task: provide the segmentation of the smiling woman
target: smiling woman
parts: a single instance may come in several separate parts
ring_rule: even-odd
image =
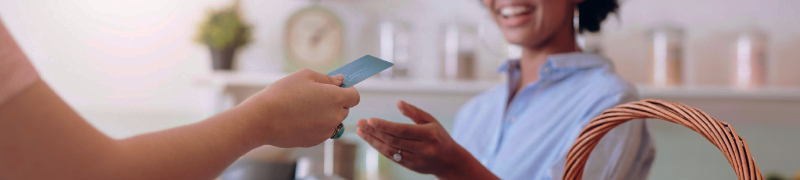
[[[398,103],[398,109],[416,124],[396,123],[378,118],[363,119],[358,122],[358,134],[379,152],[403,166],[420,173],[432,174],[442,179],[559,179],[563,171],[567,151],[579,133],[593,117],[613,106],[638,99],[635,87],[616,74],[610,60],[598,55],[580,52],[575,41],[574,13],[578,10],[580,21],[578,31],[598,31],[603,20],[618,7],[615,0],[482,0],[483,4],[500,28],[507,41],[522,46],[522,58],[509,61],[499,69],[508,74],[507,83],[483,92],[462,106],[455,119],[451,137],[438,120],[426,112],[402,101]],[[605,179],[622,180],[646,178],[655,154],[646,125],[642,120],[623,124],[608,133],[593,152],[584,175],[588,179]]]

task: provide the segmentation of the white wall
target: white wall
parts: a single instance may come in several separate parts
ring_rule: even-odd
[[[42,76],[63,98],[102,130],[116,137],[121,137],[190,122],[202,118],[197,111],[204,105],[201,91],[192,85],[192,78],[206,73],[209,65],[204,47],[194,44],[191,40],[196,25],[204,13],[203,9],[215,3],[206,1],[157,1],[153,0],[131,1],[108,1],[94,0],[72,1],[5,1],[0,1],[0,16],[32,61]]]
[[[208,8],[230,3],[224,0],[183,1],[102,1],[98,0],[52,1],[37,0],[27,1],[1,0],[0,5],[0,16],[44,78],[65,100],[101,129],[115,137],[125,137],[138,133],[161,129],[202,119],[210,105],[210,92],[194,85],[194,78],[210,73],[209,56],[204,46],[191,42],[196,28]],[[476,3],[458,3],[459,8],[443,8],[455,1],[391,1],[344,0],[340,1],[323,1],[322,5],[330,8],[342,18],[347,30],[346,60],[351,60],[366,54],[377,54],[375,31],[379,19],[401,19],[414,24],[413,46],[418,62],[412,72],[415,77],[430,78],[439,76],[436,72],[439,56],[437,42],[440,23],[480,17],[480,13],[458,13],[464,11],[479,11],[481,7]],[[254,41],[239,54],[237,68],[242,71],[277,72],[282,71],[283,55],[282,38],[284,21],[295,11],[308,5],[311,1],[268,0],[264,1],[243,1],[242,6],[247,19],[255,26]],[[498,78],[491,71],[501,62],[502,56],[482,57],[493,61],[483,61],[483,77]],[[466,14],[466,17],[458,18],[460,14]]]
[[[684,26],[686,31],[685,53],[687,84],[729,84],[733,66],[736,33],[751,28],[760,28],[770,33],[770,38],[768,59],[770,60],[770,83],[781,86],[800,86],[800,72],[795,69],[800,66],[800,51],[800,26],[797,22],[800,17],[800,1],[792,0],[628,0],[622,4],[620,12],[620,21],[613,19],[604,25],[605,43],[608,55],[617,62],[617,67],[624,76],[633,82],[649,82],[650,65],[648,56],[649,40],[646,31],[651,27],[667,21]]]
[[[194,85],[193,78],[210,73],[208,53],[204,46],[191,42],[196,26],[208,8],[227,3],[223,0],[190,1],[186,0],[158,1],[154,0],[118,1],[85,0],[63,1],[30,0],[26,1],[0,0],[0,16],[31,59],[43,77],[63,98],[102,130],[115,137],[123,137],[193,122],[203,118],[211,106],[210,92]],[[604,25],[606,52],[615,61],[621,74],[633,82],[648,82],[649,70],[646,29],[666,20],[687,26],[687,72],[689,84],[724,84],[728,82],[730,63],[733,56],[731,40],[735,33],[753,24],[771,32],[770,57],[772,70],[771,83],[784,86],[800,86],[800,63],[797,59],[800,54],[800,11],[800,0],[627,0],[622,5],[620,21],[612,20]],[[416,63],[412,73],[415,78],[432,78],[437,76],[439,53],[437,46],[441,23],[457,21],[468,22],[489,27],[490,47],[504,46],[492,24],[476,0],[329,0],[322,3],[342,16],[347,29],[347,60],[366,54],[377,54],[375,25],[379,19],[400,19],[414,24],[412,37]],[[255,41],[239,54],[238,69],[245,71],[276,72],[282,69],[283,55],[282,38],[284,21],[292,12],[309,4],[306,0],[244,0],[243,4],[247,19],[255,25]],[[485,53],[481,55],[482,76],[487,79],[498,78],[490,73],[503,58]]]

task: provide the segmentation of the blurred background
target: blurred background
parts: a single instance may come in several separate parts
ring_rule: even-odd
[[[367,54],[395,62],[396,67],[358,85],[362,101],[344,122],[348,130],[343,139],[335,143],[335,172],[346,179],[431,179],[435,177],[411,172],[379,155],[355,135],[355,123],[358,118],[379,117],[410,124],[395,108],[396,100],[405,100],[432,113],[447,127],[451,126],[454,112],[472,96],[505,80],[493,71],[507,59],[519,56],[519,50],[506,42],[484,8],[475,0],[241,0],[103,1],[95,0],[51,1],[35,0],[24,1],[0,0],[0,17],[46,81],[72,106],[96,127],[116,139],[196,122],[232,106],[286,74],[304,66],[323,73]],[[584,50],[603,54],[613,60],[619,73],[637,86],[642,97],[678,101],[705,111],[717,119],[728,122],[749,142],[752,153],[765,176],[792,178],[800,172],[800,28],[800,0],[622,0],[618,16],[611,16],[603,25],[601,33],[583,35],[579,38]],[[698,134],[678,125],[656,120],[647,120],[656,142],[657,154],[649,179],[736,179],[735,175],[722,154]],[[281,149],[265,147],[250,153],[234,166],[274,168],[273,162],[297,166],[297,170],[282,170],[275,173],[304,175],[323,172],[323,147],[305,149]],[[238,173],[264,172],[268,170],[242,170]]]

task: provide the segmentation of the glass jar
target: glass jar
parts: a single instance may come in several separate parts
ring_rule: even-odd
[[[395,79],[408,77],[410,62],[410,39],[411,29],[409,23],[398,21],[385,21],[379,24],[380,54],[380,58],[394,64],[391,68],[383,71],[378,76],[385,79]]]
[[[652,84],[658,86],[671,86],[683,84],[683,65],[684,61],[683,52],[684,31],[680,28],[669,26],[655,28],[651,33],[652,37],[651,59],[652,58],[653,67]]]
[[[441,77],[445,80],[475,80],[477,75],[476,71],[478,42],[477,29],[475,26],[463,24],[446,24],[443,29],[443,56],[441,66]]]
[[[737,39],[736,48],[736,56],[734,68],[734,82],[737,87],[742,88],[749,88],[760,87],[766,85],[767,69],[767,37],[766,33],[760,30],[751,29],[740,33]]]

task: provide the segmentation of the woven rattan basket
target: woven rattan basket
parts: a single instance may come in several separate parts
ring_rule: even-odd
[[[650,99],[620,105],[605,111],[599,116],[589,122],[587,127],[583,129],[578,138],[572,146],[567,155],[567,159],[563,176],[563,180],[581,180],[583,176],[583,170],[591,152],[605,134],[615,127],[630,120],[652,118],[660,119],[682,125],[697,132],[717,147],[725,156],[737,175],[739,180],[763,180],[762,175],[750,153],[747,143],[728,123],[716,120],[700,110],[679,103]]]

